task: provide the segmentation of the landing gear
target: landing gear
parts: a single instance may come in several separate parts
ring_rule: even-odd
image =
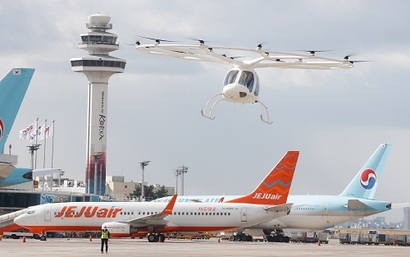
[[[246,241],[250,242],[253,241],[253,237],[250,235],[243,233],[239,233],[235,235],[233,235],[230,237],[230,241]]]
[[[149,243],[150,242],[164,242],[166,237],[165,236],[164,234],[160,233],[150,233],[147,238],[148,238]]]
[[[261,107],[261,112],[260,117],[261,121],[262,121],[270,125],[274,122],[270,121],[269,116],[269,115],[266,105],[259,101],[256,103],[259,103]],[[264,118],[265,117],[267,118]]]
[[[40,241],[47,241],[47,237],[45,233],[43,234],[41,234],[40,239]]]
[[[215,107],[218,103],[224,100],[225,100],[224,96],[221,92],[217,94],[213,95],[207,102],[205,106],[201,111],[201,115],[206,118],[213,120],[216,118],[212,116]],[[265,104],[259,101],[258,101],[253,102],[259,104],[261,108],[261,112],[260,117],[261,121],[266,123],[270,125],[274,122],[270,121],[268,110]]]
[[[220,101],[225,100],[223,99],[223,95],[222,93],[218,93],[218,94],[213,95],[207,102],[204,109],[201,110],[201,115],[206,118],[213,120],[216,118],[212,116],[212,115],[214,108]],[[210,102],[214,102],[213,103],[211,107],[208,106],[212,103]],[[218,97],[220,97],[219,99],[215,99]]]

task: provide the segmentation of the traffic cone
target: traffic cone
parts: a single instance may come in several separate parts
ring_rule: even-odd
[[[89,239],[89,241],[92,241],[92,236],[90,234]]]
[[[26,238],[27,237],[23,236],[23,241],[21,242],[25,243],[26,242]]]
[[[318,246],[321,246],[321,242],[322,241],[318,240]]]

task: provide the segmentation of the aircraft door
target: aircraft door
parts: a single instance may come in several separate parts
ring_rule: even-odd
[[[241,222],[247,222],[247,209],[245,208],[241,208],[241,214],[240,212],[241,218]]]
[[[44,212],[44,221],[51,221],[51,208],[50,206],[46,206]]]
[[[329,206],[327,202],[326,201],[323,205],[322,216],[323,220],[325,223],[326,224],[330,224],[329,215]]]

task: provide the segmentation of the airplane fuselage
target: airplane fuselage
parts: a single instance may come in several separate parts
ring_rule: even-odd
[[[391,202],[357,198],[335,195],[288,195],[288,202],[293,204],[289,215],[280,217],[251,227],[270,230],[281,228],[310,229],[323,229],[331,227],[338,224],[368,216],[389,210],[391,207]],[[238,197],[233,195],[227,196],[181,196],[176,201],[185,202],[190,202],[191,200],[214,203],[219,202],[221,198],[225,201]],[[358,200],[364,205],[356,208],[349,208],[349,200]]]
[[[249,226],[268,221],[283,215],[287,215],[287,211],[279,212],[265,211],[264,206],[252,204],[220,203],[215,204],[193,203],[177,203],[173,209],[172,213],[156,223],[152,220],[152,230],[149,231],[149,226],[139,228],[138,223],[133,224],[132,220],[161,212],[167,203],[139,202],[122,202],[118,203],[106,202],[74,203],[62,203],[46,204],[32,207],[24,214],[15,219],[15,223],[23,227],[29,228],[34,233],[39,233],[47,231],[99,231],[103,223],[112,222],[118,222],[130,225],[128,232],[124,234],[113,234],[113,236],[129,236],[136,235],[140,232],[154,232],[160,233],[169,232],[188,232],[219,231]]]

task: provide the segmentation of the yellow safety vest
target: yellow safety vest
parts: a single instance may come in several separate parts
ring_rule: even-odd
[[[102,239],[108,239],[109,237],[109,231],[108,230],[106,231],[102,231],[101,238]]]

